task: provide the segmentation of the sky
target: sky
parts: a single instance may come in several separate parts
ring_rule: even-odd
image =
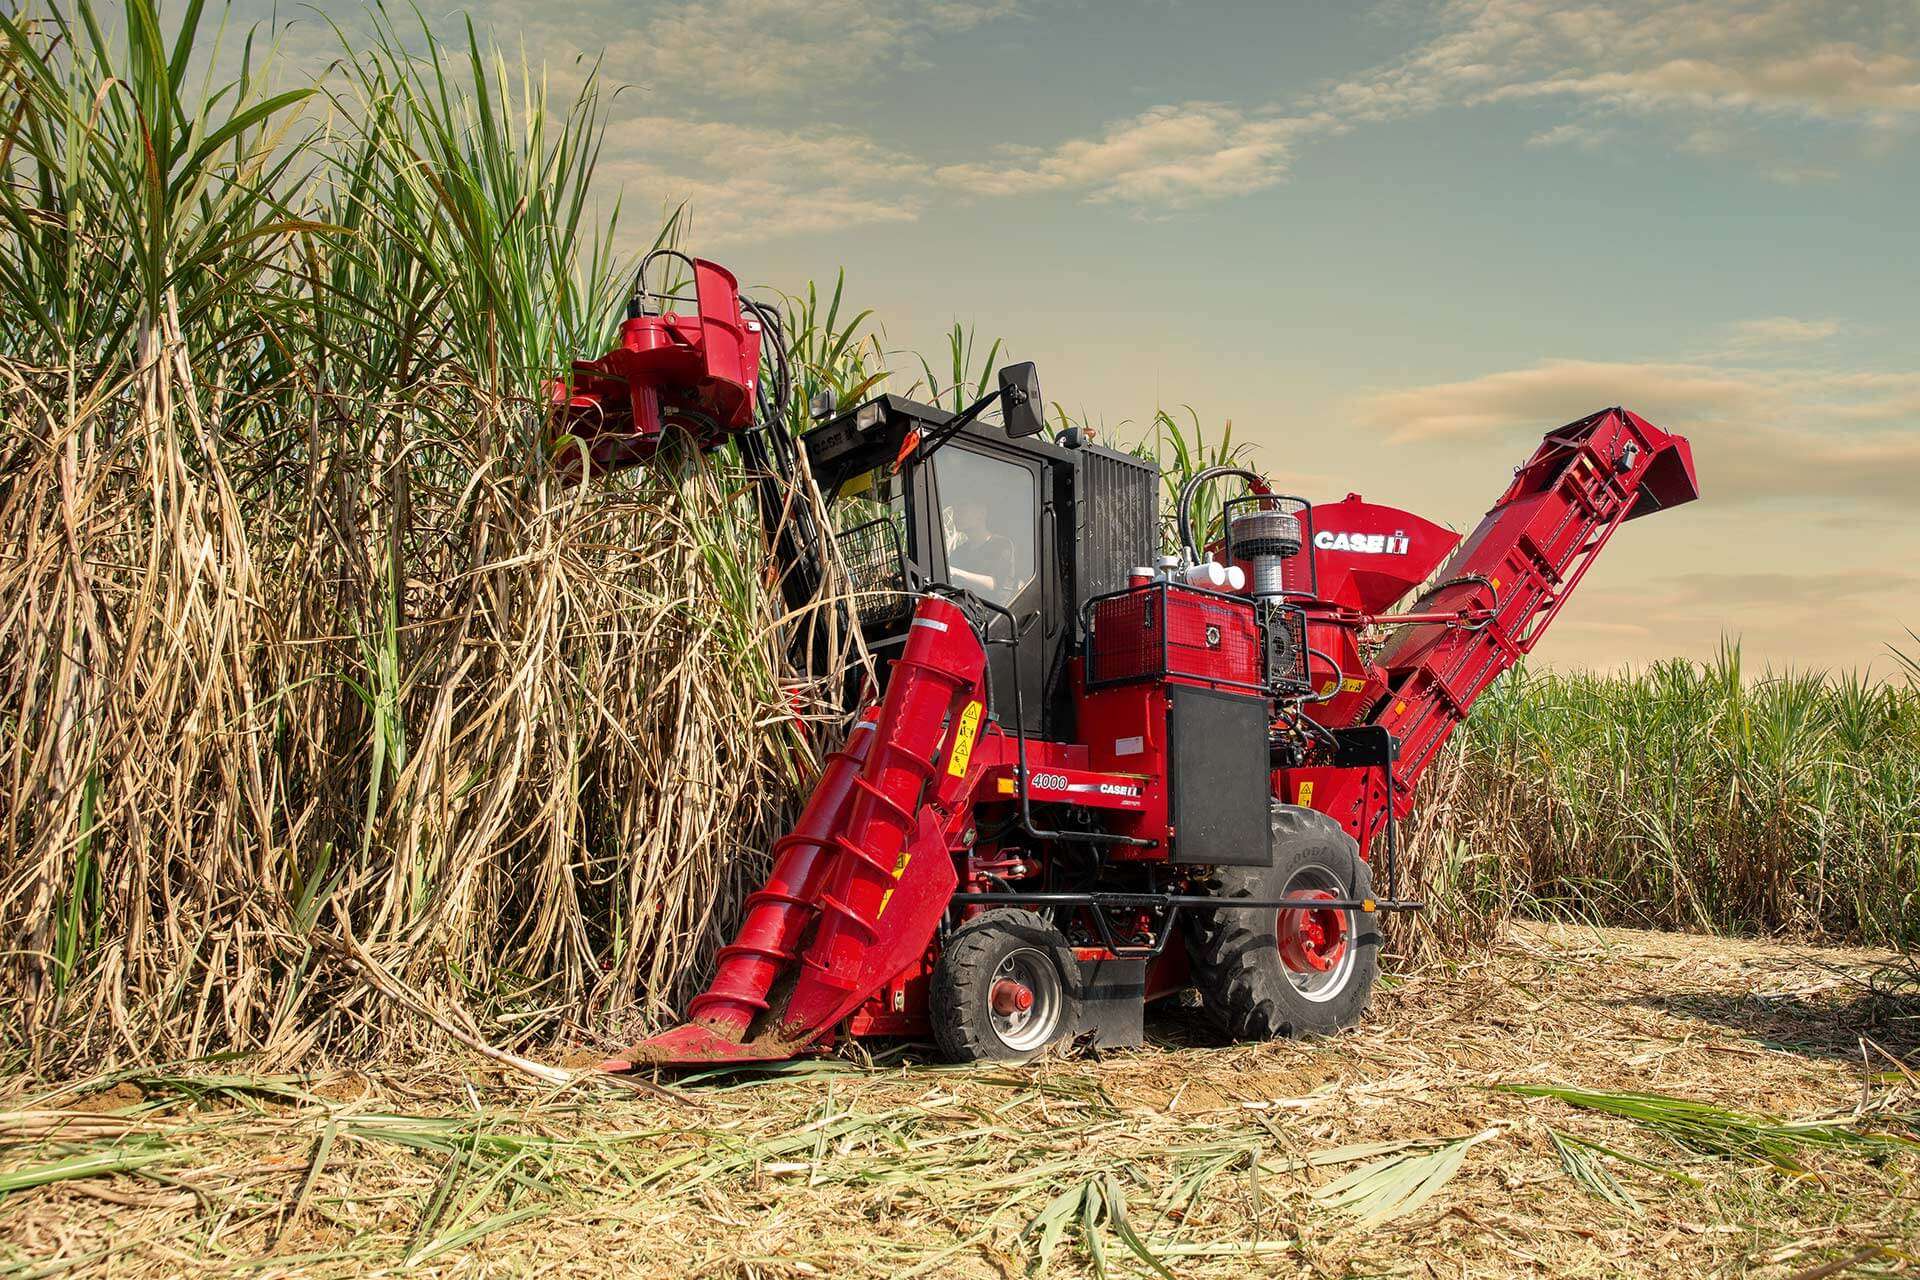
[[[1616,0],[1602,5],[1538,0],[1210,3],[1199,0],[688,0],[420,4],[450,35],[464,15],[567,79],[595,58],[616,95],[600,175],[638,237],[661,208],[689,204],[692,248],[764,290],[794,292],[845,267],[850,295],[883,321],[889,347],[936,353],[955,320],[1037,362],[1046,395],[1124,441],[1164,406],[1255,446],[1255,463],[1293,490],[1332,500],[1353,490],[1468,531],[1547,429],[1617,403],[1693,440],[1702,500],[1622,528],[1536,652],[1548,666],[1611,668],[1671,656],[1710,658],[1724,637],[1741,641],[1747,666],[1893,668],[1886,646],[1920,647],[1920,418],[1920,0]],[[237,16],[265,17],[266,0],[242,0]],[[350,22],[359,5],[320,5]]]

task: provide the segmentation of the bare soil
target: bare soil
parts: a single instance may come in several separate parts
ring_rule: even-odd
[[[843,1276],[1246,1276],[1852,1276],[1920,1274],[1920,1127],[1920,1009],[1882,989],[1888,955],[1620,930],[1523,925],[1485,960],[1393,977],[1363,1027],[1330,1041],[1217,1047],[1190,1013],[1158,1018],[1153,1048],[1011,1069],[949,1069],[891,1059],[811,1061],[760,1075],[678,1082],[665,1097],[595,1081],[547,1087],[474,1058],[306,1074],[289,1062],[130,1071],[83,1082],[0,1081],[0,1188],[0,1221],[0,1275],[284,1275]],[[1664,1095],[1754,1117],[1832,1121],[1760,1153],[1704,1150],[1641,1120],[1510,1090],[1527,1084]],[[1408,1195],[1340,1203],[1369,1170]]]

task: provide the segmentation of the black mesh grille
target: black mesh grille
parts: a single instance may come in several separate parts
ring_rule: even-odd
[[[1092,631],[1087,641],[1086,682],[1089,688],[1164,674],[1164,637],[1157,623],[1162,613],[1159,591],[1148,589],[1128,592],[1097,602],[1092,612]]]
[[[1296,607],[1273,606],[1268,609],[1266,617],[1266,672],[1270,692],[1282,696],[1306,692],[1310,689],[1306,645],[1306,624],[1304,611]]]
[[[1132,567],[1151,565],[1158,550],[1157,512],[1158,468],[1151,463],[1094,445],[1078,451],[1077,465],[1079,526],[1075,608],[1081,607],[1092,598],[1125,588]]]
[[[913,601],[907,590],[904,556],[899,528],[892,520],[883,517],[839,533],[837,541],[855,598],[854,603],[859,621],[865,627],[897,621],[910,612]]]
[[[1289,595],[1317,595],[1317,563],[1314,552],[1315,529],[1310,505],[1302,500],[1282,497],[1275,505],[1280,509],[1296,516],[1301,525],[1303,546],[1301,553],[1283,562],[1283,582]]]

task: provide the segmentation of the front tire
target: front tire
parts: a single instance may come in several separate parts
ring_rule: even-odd
[[[1376,915],[1355,910],[1302,909],[1196,911],[1189,919],[1189,943],[1194,983],[1212,1017],[1233,1040],[1252,1040],[1329,1034],[1356,1024],[1367,1008],[1378,971],[1379,938]],[[1333,820],[1313,810],[1278,804],[1272,807],[1272,866],[1218,867],[1211,877],[1212,891],[1220,897],[1304,901],[1370,898],[1371,874],[1353,839]]]
[[[943,1057],[952,1062],[996,1061],[1023,1062],[1037,1056],[1072,1033],[1078,1022],[1078,1008],[1068,970],[1072,954],[1064,937],[1043,918],[1031,911],[1007,908],[983,912],[955,931],[942,950],[932,975],[929,1009],[934,1039]]]

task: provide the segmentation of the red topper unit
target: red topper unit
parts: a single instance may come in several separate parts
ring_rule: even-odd
[[[565,430],[553,442],[557,465],[569,476],[579,476],[583,451],[590,471],[598,474],[649,461],[674,430],[684,432],[702,449],[715,447],[752,424],[761,353],[762,323],[742,308],[737,281],[727,269],[701,259],[687,259],[695,294],[695,311],[691,314],[647,311],[649,300],[671,301],[637,287],[617,348],[596,360],[575,362],[571,384],[556,385],[551,392]]]

